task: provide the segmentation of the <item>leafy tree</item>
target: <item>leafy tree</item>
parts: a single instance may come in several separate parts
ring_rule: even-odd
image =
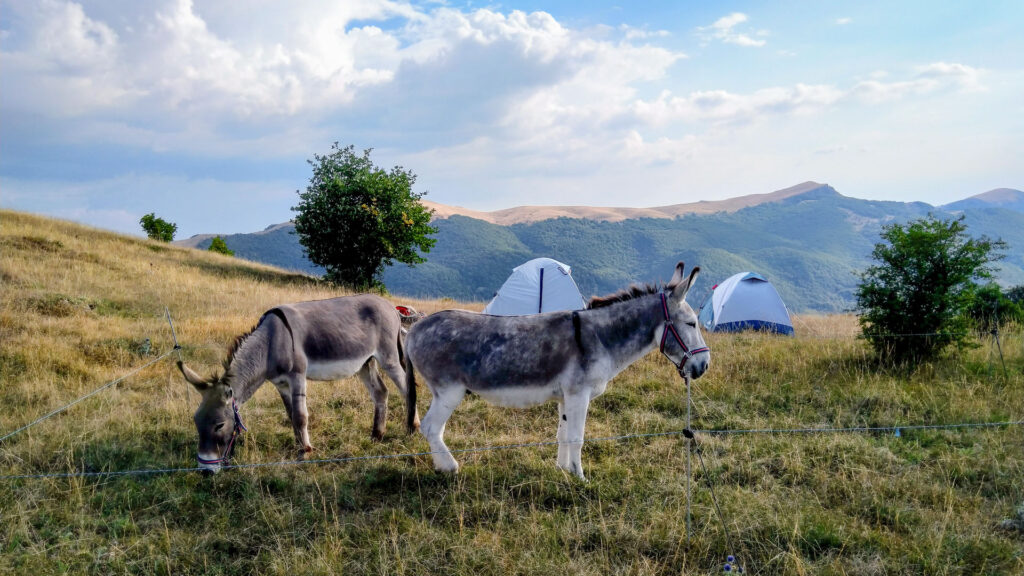
[[[1024,306],[1024,285],[1018,285],[1011,288],[1005,292],[1005,297],[1016,304]]]
[[[976,329],[983,332],[988,332],[999,327],[1003,323],[1007,322],[1024,320],[1024,309],[1006,296],[995,282],[991,282],[975,288],[970,302],[967,308],[967,314]]]
[[[208,250],[214,252],[222,254],[229,256],[234,256],[234,252],[228,248],[226,243],[223,238],[219,236],[215,236],[212,240]]]
[[[386,171],[374,165],[370,159],[371,149],[365,150],[361,156],[355,154],[353,145],[341,148],[334,142],[330,155],[314,155],[314,160],[308,160],[314,171],[305,192],[299,192],[300,203],[291,209],[296,211],[295,229],[310,261],[326,269],[325,279],[360,289],[382,287],[379,277],[384,268],[397,260],[412,266],[426,261],[418,251],[428,252],[436,241],[428,236],[437,231],[429,225],[432,213],[419,202],[424,194],[411,191],[416,175],[398,166]]]
[[[167,242],[171,242],[174,238],[177,229],[177,225],[166,221],[161,218],[155,216],[155,213],[148,213],[140,219],[140,223],[150,239]]]
[[[1007,246],[1000,240],[993,241],[983,236],[977,239],[968,237],[963,215],[954,220],[937,219],[932,215],[903,224],[892,224],[884,227],[880,235],[885,242],[876,244],[872,254],[878,264],[869,267],[862,275],[856,294],[857,306],[861,313],[859,320],[863,336],[869,341],[880,357],[900,362],[928,359],[940,353],[947,345],[966,345],[968,324],[965,312],[972,299],[975,280],[991,278],[991,264],[1003,256],[999,253]]]

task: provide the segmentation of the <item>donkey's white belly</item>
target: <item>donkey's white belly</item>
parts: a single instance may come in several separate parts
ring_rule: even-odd
[[[505,407],[524,408],[541,404],[553,400],[562,398],[561,387],[556,383],[540,386],[504,387],[472,391],[490,403]]]
[[[307,379],[322,381],[346,378],[352,376],[358,372],[366,362],[366,358],[360,359],[351,359],[326,362],[308,363],[306,374]]]

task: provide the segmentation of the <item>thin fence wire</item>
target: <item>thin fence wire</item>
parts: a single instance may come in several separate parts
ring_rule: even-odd
[[[163,360],[176,351],[172,349],[158,357],[143,365],[135,369],[121,377],[109,382],[63,406],[52,411],[21,427],[0,437],[0,443],[4,442],[9,438],[47,419],[60,413],[108,388],[112,387],[147,368]]]
[[[692,434],[714,436],[766,434],[802,434],[899,432],[903,431],[977,428],[986,429],[1024,425],[1024,420],[1013,421],[870,427],[818,428],[778,428],[693,430]],[[358,462],[392,460],[432,456],[440,451],[422,451],[403,453],[355,456],[318,459],[288,460],[242,464],[223,465],[220,470],[243,469],[254,469],[276,467],[310,465],[343,464]],[[195,467],[170,468],[109,471],[51,473],[12,475],[0,475],[0,480],[51,479],[89,477],[109,477],[164,474],[186,472],[202,472],[203,468]],[[556,446],[560,445],[558,441],[533,442],[486,446],[451,450],[451,454],[468,454]],[[585,439],[583,443],[592,443],[675,436],[687,436],[692,431],[685,429],[661,432],[637,433]]]
[[[934,429],[992,428],[1022,425],[1024,420],[983,423],[965,423],[922,425],[830,428],[772,428],[692,430],[693,433],[722,436],[727,435],[758,434],[810,434],[872,432],[890,432],[898,435],[903,431]],[[180,360],[181,348],[178,344],[169,310],[165,307],[166,319],[170,325],[175,344],[174,348],[117,379],[113,380],[61,407],[56,409],[1,437],[0,444],[33,426],[48,419],[109,388],[176,353]],[[307,460],[293,460],[247,464],[226,465],[221,469],[246,469],[281,466],[320,464],[336,464],[363,461],[397,459],[430,456],[436,452],[422,452],[360,456]],[[135,475],[146,475],[202,471],[199,467],[186,468],[170,468],[109,471],[53,473],[14,475],[0,475],[0,480],[51,478],[108,477]],[[490,446],[452,450],[451,453],[474,453],[559,445],[557,441],[537,442]],[[689,433],[688,429],[667,432],[637,433],[590,439],[584,442],[618,441],[632,439],[682,435]],[[887,334],[892,337],[919,337],[947,335],[957,335],[952,333]],[[849,336],[811,335],[803,338],[840,338]]]

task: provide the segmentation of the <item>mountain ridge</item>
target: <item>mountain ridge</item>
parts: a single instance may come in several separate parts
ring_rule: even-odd
[[[704,271],[690,295],[696,306],[712,284],[742,270],[761,273],[772,281],[792,311],[837,312],[851,310],[860,273],[871,263],[871,252],[884,225],[925,217],[930,213],[946,218],[964,215],[970,235],[1002,238],[1010,244],[1006,259],[1000,262],[999,280],[1005,285],[1024,284],[1024,254],[1017,247],[1024,246],[1024,211],[990,206],[951,211],[922,202],[864,200],[845,196],[826,184],[811,182],[768,194],[747,196],[729,206],[717,204],[712,212],[609,220],[563,216],[503,225],[457,213],[434,219],[437,241],[424,263],[413,267],[398,265],[385,268],[382,279],[390,292],[410,297],[448,297],[482,302],[492,297],[514,267],[531,258],[545,255],[573,266],[574,278],[585,296],[608,294],[635,283],[669,280],[662,275],[680,260],[700,265]],[[324,272],[306,259],[292,224],[282,223],[253,234],[221,235],[236,256],[318,275]],[[197,248],[209,247],[209,237],[196,243]]]
[[[828,184],[808,181],[794,186],[768,193],[752,194],[721,200],[711,201],[703,200],[694,202],[652,207],[608,207],[571,205],[553,206],[526,205],[492,211],[480,211],[423,200],[425,206],[435,210],[435,219],[445,219],[454,215],[465,216],[500,225],[507,225],[534,222],[563,217],[588,219],[612,222],[638,218],[673,218],[687,214],[708,214],[718,212],[733,212],[740,209],[769,202],[778,202],[826,187],[831,188]]]
[[[1024,211],[1024,191],[1010,188],[997,188],[949,204],[943,205],[943,209],[951,211],[957,211],[969,208],[1002,208],[1020,211]]]

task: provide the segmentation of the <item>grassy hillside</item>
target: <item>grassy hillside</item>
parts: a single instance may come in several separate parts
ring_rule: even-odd
[[[694,462],[693,531],[686,538],[685,442],[678,434],[589,443],[584,449],[585,484],[556,470],[554,446],[456,455],[464,466],[456,477],[433,473],[428,457],[236,469],[207,478],[191,472],[79,478],[0,479],[0,574],[174,574],[719,574],[728,553],[737,555],[757,574],[1024,574],[1023,534],[998,528],[1024,504],[1024,433],[1015,427],[892,433],[700,435],[708,476]],[[9,211],[0,212],[0,436],[166,353],[172,345],[163,307],[173,313],[186,360],[204,373],[218,367],[229,342],[274,304],[336,295],[303,275]],[[1017,330],[1002,335],[1009,377],[1004,378],[987,342],[904,373],[877,368],[869,357],[850,316],[799,316],[797,338],[711,334],[712,369],[694,385],[695,429],[872,426],[1019,420],[1024,402],[1024,344]],[[190,418],[199,400],[167,359],[0,444],[0,475],[193,467],[197,436]],[[654,352],[616,378],[592,407],[586,430],[590,438],[681,430],[686,412],[684,386],[667,362]],[[409,453],[428,450],[423,437],[402,432],[402,402],[392,397],[388,431],[383,442],[370,442],[371,402],[357,380],[310,385],[311,436],[319,458]],[[453,449],[553,441],[556,422],[554,405],[506,411],[469,396],[450,420],[446,438]],[[276,392],[267,385],[241,410],[249,429],[236,453],[236,463],[267,463],[294,458],[292,435]],[[448,307],[480,307],[480,302],[411,301],[426,313]],[[706,480],[712,481],[733,545],[716,518]],[[421,386],[421,412],[429,404],[429,393]]]

